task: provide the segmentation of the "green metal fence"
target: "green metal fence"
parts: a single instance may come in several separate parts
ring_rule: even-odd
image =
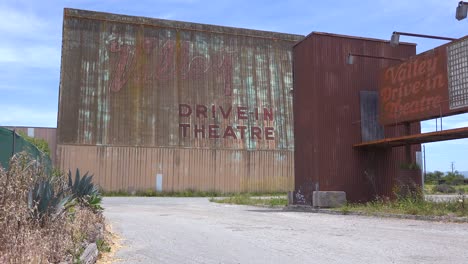
[[[9,161],[12,156],[17,153],[23,151],[28,152],[31,158],[39,160],[49,171],[52,167],[52,165],[50,157],[41,152],[38,148],[26,140],[13,130],[8,129],[0,127],[0,167],[8,168]]]

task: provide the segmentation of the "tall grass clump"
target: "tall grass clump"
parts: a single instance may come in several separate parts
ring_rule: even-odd
[[[348,213],[352,211],[373,214],[381,214],[379,213],[390,214],[420,215],[427,216],[453,216],[464,217],[468,216],[468,208],[464,193],[460,192],[456,198],[456,199],[445,201],[439,201],[425,200],[421,187],[402,185],[397,185],[394,189],[394,200],[387,197],[378,197],[374,200],[366,203],[349,204],[339,209],[344,213]]]
[[[241,193],[232,195],[222,198],[210,198],[210,202],[221,203],[232,204],[245,205],[266,206],[275,207],[286,206],[288,201],[286,197],[281,196],[261,197],[254,197],[247,193]]]

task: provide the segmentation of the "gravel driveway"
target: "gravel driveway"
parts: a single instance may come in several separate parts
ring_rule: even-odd
[[[391,219],[369,217],[333,215],[296,212],[286,212],[264,208],[211,203],[205,198],[108,197],[104,199],[105,215],[112,225],[114,230],[124,238],[124,247],[117,252],[118,263],[360,263],[468,263],[468,224],[442,223],[411,220]]]

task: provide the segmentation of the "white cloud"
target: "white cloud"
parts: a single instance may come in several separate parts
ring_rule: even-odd
[[[0,62],[5,62],[7,63],[12,62],[16,62],[18,59],[16,53],[15,55],[16,51],[17,50],[5,48],[0,47]]]
[[[31,13],[21,12],[10,7],[2,5],[0,9],[0,31],[3,34],[7,33],[17,35],[26,36],[30,35],[37,34],[46,29],[48,23],[44,20],[39,18]]]
[[[59,68],[60,64],[60,49],[44,45],[38,45],[26,47],[17,47],[22,46],[21,44],[15,47],[9,46],[0,46],[0,63],[14,63],[22,65],[22,66],[40,68]]]
[[[458,1],[422,0],[413,1],[401,0],[384,0],[352,2],[341,0],[331,2],[327,1],[293,1],[289,2],[273,1],[195,1],[191,0],[135,1],[56,0],[46,1],[22,0],[0,0],[0,34],[3,38],[0,44],[0,67],[3,71],[0,75],[0,90],[12,98],[0,100],[0,108],[4,114],[0,116],[0,125],[48,126],[55,127],[57,118],[55,106],[45,109],[30,105],[32,101],[48,100],[56,102],[56,94],[59,78],[62,14],[64,6],[75,8],[133,15],[198,22],[203,23],[305,34],[315,31],[328,31],[328,32],[388,39],[393,30],[445,36],[460,36],[466,34],[466,21],[455,21],[454,12]],[[459,140],[427,144],[428,164],[431,168],[443,170],[454,160],[459,168],[466,163],[466,145],[468,141]],[[443,129],[468,126],[468,117],[443,118]],[[445,42],[422,39],[413,39],[404,37],[402,41],[412,41],[418,44],[418,52],[440,45]],[[423,132],[436,131],[435,120],[421,123]],[[10,102],[18,102],[18,105],[5,105]]]
[[[468,127],[468,114],[461,114],[457,115],[444,117],[442,118],[442,129],[444,130],[457,128]],[[436,123],[436,119],[429,120],[421,122],[421,132],[425,133],[426,132],[432,132],[438,130],[442,130],[440,129],[441,123],[441,119],[439,118],[438,118]]]
[[[1,111],[9,114],[0,115],[0,126],[37,126],[56,127],[57,121],[57,112],[38,109],[33,109],[18,105],[12,105],[0,107]]]

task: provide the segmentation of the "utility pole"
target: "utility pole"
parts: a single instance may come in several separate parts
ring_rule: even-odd
[[[454,172],[454,163],[452,160],[451,165],[451,170],[453,174]]]
[[[426,176],[427,176],[426,173],[426,159],[425,144],[423,144],[423,158],[424,156],[423,168],[424,172],[423,170],[423,176],[422,185],[424,191],[424,187]]]

